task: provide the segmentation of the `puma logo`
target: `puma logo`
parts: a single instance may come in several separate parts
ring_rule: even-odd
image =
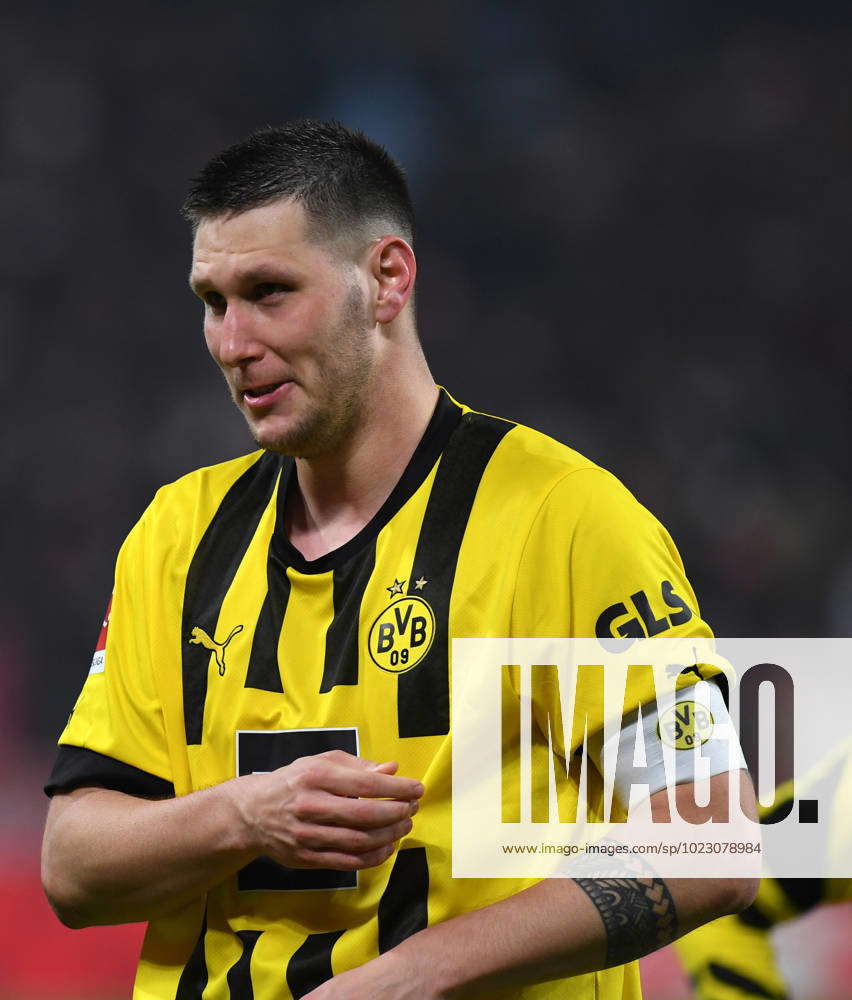
[[[225,651],[227,646],[236,634],[243,630],[243,625],[237,625],[223,642],[218,642],[210,637],[202,627],[193,627],[189,644],[199,644],[214,653],[215,659],[218,666],[219,675],[223,676],[225,672]]]

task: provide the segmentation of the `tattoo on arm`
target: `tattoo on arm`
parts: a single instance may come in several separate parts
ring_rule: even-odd
[[[580,878],[575,881],[588,895],[596,907],[605,926],[607,943],[606,968],[632,961],[671,942],[677,935],[677,917],[673,899],[664,881],[658,878]]]

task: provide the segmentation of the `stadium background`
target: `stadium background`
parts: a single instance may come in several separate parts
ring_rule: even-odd
[[[189,243],[177,210],[187,179],[210,154],[260,125],[300,116],[335,116],[383,141],[407,165],[419,213],[419,312],[422,335],[436,377],[465,402],[548,430],[616,472],[675,534],[707,619],[724,635],[849,635],[852,624],[852,540],[849,535],[850,470],[848,265],[852,207],[851,18],[847,4],[700,0],[497,3],[277,3],[51,4],[42,2],[0,12],[0,319],[2,363],[5,587],[0,598],[0,878],[0,996],[31,999],[126,997],[139,928],[66,932],[51,918],[37,886],[37,851],[46,804],[39,790],[52,760],[52,746],[87,669],[109,590],[114,552],[157,486],[189,470],[249,450],[247,435],[202,347],[199,309],[186,289]],[[848,915],[844,910],[787,933],[784,954],[801,996],[849,996]],[[663,954],[646,963],[646,991],[657,1000],[686,996],[673,960]]]

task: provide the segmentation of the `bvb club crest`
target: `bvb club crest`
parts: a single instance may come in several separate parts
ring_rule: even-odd
[[[687,749],[702,745],[711,737],[714,727],[714,719],[709,709],[699,703],[688,700],[676,704],[662,715],[658,724],[658,737],[666,744],[678,750]]]
[[[389,604],[376,618],[372,624],[368,638],[368,647],[371,658],[382,670],[399,674],[412,669],[422,660],[431,646],[435,632],[435,617],[430,605],[423,597],[412,595],[400,595]],[[395,586],[389,590],[400,594],[402,588],[395,580]]]

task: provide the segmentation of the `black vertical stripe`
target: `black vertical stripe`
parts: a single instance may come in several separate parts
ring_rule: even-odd
[[[732,987],[743,994],[748,996],[764,998],[768,1000],[785,1000],[784,997],[768,990],[762,985],[753,979],[717,962],[709,962],[709,968],[711,975],[721,983]]]
[[[777,878],[776,883],[792,905],[800,912],[808,911],[819,903],[823,901],[825,888],[823,880],[818,878]]]
[[[378,945],[380,954],[390,950],[412,935],[428,926],[428,904],[429,874],[425,847],[403,849],[398,852],[388,883],[379,902],[378,911]]]
[[[500,441],[515,425],[510,422],[467,411],[450,439],[441,458],[423,520],[408,585],[408,592],[426,598],[435,613],[435,635],[429,651],[416,668],[398,677],[398,721],[400,738],[448,734],[450,724],[448,651],[448,620],[450,600],[460,547],[482,475]],[[423,577],[427,582],[422,590],[415,591],[414,582]]]
[[[185,728],[187,745],[201,744],[204,712],[208,681],[209,650],[200,644],[189,644],[192,628],[199,625],[213,638],[222,604],[274,489],[281,463],[279,456],[267,452],[245,472],[229,489],[195,551],[186,578],[182,623],[182,672]]]
[[[262,932],[258,930],[247,930],[245,931],[237,931],[236,935],[242,943],[242,952],[239,958],[229,970],[227,974],[227,983],[231,1000],[254,1000],[254,995],[251,974],[251,959],[255,945]]]
[[[254,634],[245,684],[249,688],[281,693],[283,689],[278,659],[279,640],[291,588],[285,567],[270,546],[267,561],[267,593],[262,606]]]
[[[207,913],[205,908],[202,920],[199,936],[191,954],[185,965],[180,978],[174,1000],[201,1000],[203,992],[207,985],[208,979],[208,972],[205,954],[205,941],[207,926]]]
[[[359,633],[359,618],[363,595],[375,565],[376,546],[374,541],[358,555],[333,571],[333,597],[334,617],[327,630],[323,676],[320,688],[321,693],[327,692],[337,685],[354,685],[358,683]]]
[[[742,923],[748,926],[763,930],[769,930],[775,923],[755,902],[737,915],[737,919]]]
[[[291,957],[286,970],[286,978],[287,984],[295,1000],[306,995],[331,978],[333,974],[331,957],[333,947],[344,931],[340,930],[331,932],[310,934]]]

